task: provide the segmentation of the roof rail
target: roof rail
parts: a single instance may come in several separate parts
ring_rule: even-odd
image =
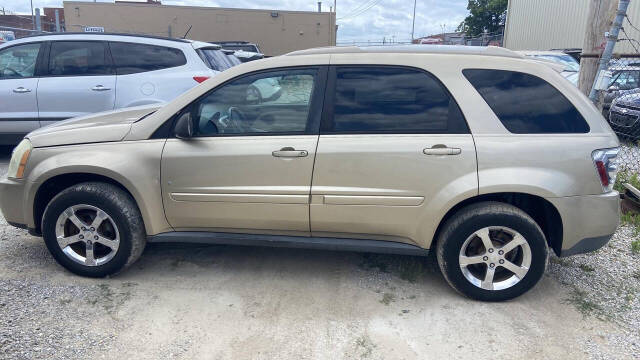
[[[314,54],[336,54],[359,53],[408,53],[431,54],[448,54],[471,55],[498,56],[516,58],[523,58],[523,56],[513,51],[501,47],[487,46],[488,47],[476,46],[444,45],[427,45],[417,44],[415,45],[399,45],[377,46],[342,46],[322,47],[296,51],[286,54],[286,56],[311,55]]]
[[[154,39],[172,41],[184,43],[188,43],[191,41],[187,39],[172,38],[160,36],[139,34],[120,33],[98,32],[59,32],[57,33],[49,33],[29,35],[21,38],[28,38],[46,36],[69,35],[92,35],[105,36],[109,35],[114,36],[124,36]]]

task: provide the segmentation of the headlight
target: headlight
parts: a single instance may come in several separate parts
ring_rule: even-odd
[[[32,148],[31,142],[27,139],[23,139],[15,148],[12,155],[9,165],[7,174],[7,178],[20,179],[23,177],[25,168]]]

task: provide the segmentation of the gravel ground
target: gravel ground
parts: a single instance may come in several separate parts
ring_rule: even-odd
[[[631,254],[630,242],[635,236],[631,228],[621,227],[610,244],[596,253],[563,259],[552,258],[548,272],[536,288],[515,300],[496,304],[476,302],[462,297],[449,288],[431,259],[304,250],[168,244],[151,244],[136,265],[114,278],[97,280],[76,277],[55,264],[41,240],[9,225],[0,216],[0,359],[82,359],[86,358],[187,359],[211,358],[220,359],[339,359],[412,359],[428,357],[447,359],[485,358],[500,359],[640,359],[640,255]],[[0,157],[0,175],[6,171],[7,156]]]

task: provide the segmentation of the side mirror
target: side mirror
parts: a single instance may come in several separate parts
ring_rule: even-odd
[[[615,85],[613,85],[611,86],[607,89],[610,93],[611,92],[618,91],[619,89],[619,87]]]
[[[184,139],[190,139],[193,135],[193,123],[191,117],[191,112],[184,112],[179,118],[176,123],[175,128],[175,134],[177,138]]]

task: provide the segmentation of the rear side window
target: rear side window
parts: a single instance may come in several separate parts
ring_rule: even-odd
[[[198,49],[197,52],[200,57],[205,63],[211,69],[219,71],[223,71],[233,66],[234,65],[226,54],[222,50],[216,49],[209,49],[206,48],[202,49]]]
[[[589,132],[588,124],[572,103],[553,86],[541,78],[528,74],[513,71],[482,69],[465,69],[463,74],[481,95],[508,131],[519,134],[556,133],[585,133]]]
[[[131,43],[115,42],[111,42],[110,45],[111,52],[118,75],[122,75],[163,69],[186,65],[186,59],[184,54],[181,50],[173,48],[153,45]]]
[[[381,67],[367,66],[365,67],[336,67],[336,76],[333,121],[323,130],[330,133],[469,133],[461,112],[456,103],[441,83],[431,75],[420,70],[401,67]]]
[[[103,75],[111,74],[111,68],[105,47],[105,43],[96,41],[95,42],[79,41],[63,41],[52,43],[50,52],[48,68],[48,74],[56,76],[80,76]]]

